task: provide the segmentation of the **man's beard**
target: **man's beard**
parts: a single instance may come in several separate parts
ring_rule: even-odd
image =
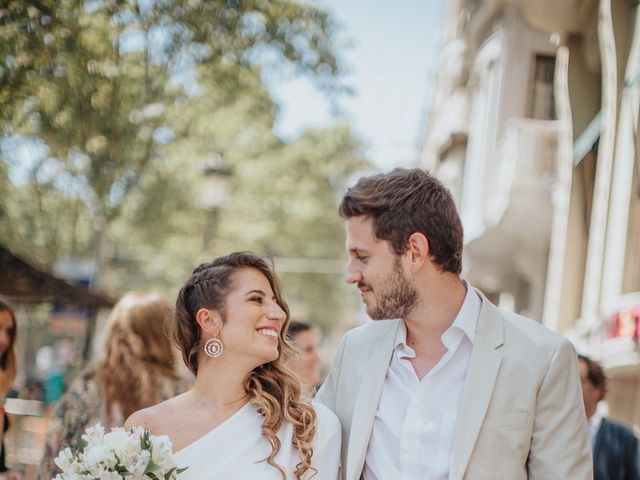
[[[378,302],[371,309],[367,308],[367,312],[371,319],[376,320],[394,319],[406,317],[414,308],[418,300],[418,294],[415,288],[405,277],[403,273],[400,258],[396,258],[394,262],[394,269],[387,279],[383,283],[384,287],[380,288],[376,296]]]

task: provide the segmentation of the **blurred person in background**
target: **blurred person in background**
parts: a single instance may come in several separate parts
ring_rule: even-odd
[[[301,395],[305,398],[311,398],[315,393],[316,387],[321,383],[320,372],[320,358],[318,352],[318,348],[317,335],[312,326],[306,323],[292,320],[287,331],[287,339],[293,344],[295,351],[285,362],[286,366],[295,373],[301,384]]]
[[[4,409],[4,400],[15,379],[17,370],[15,349],[17,330],[16,318],[13,310],[5,303],[0,300],[0,405],[2,425],[0,429],[0,479],[15,480],[20,479],[21,475],[17,472],[11,470],[6,466],[5,459],[4,436],[9,428],[9,419]]]
[[[639,445],[638,440],[631,429],[627,427],[603,417],[598,411],[597,404],[604,398],[606,391],[606,377],[600,365],[586,356],[578,355],[578,363],[583,393],[584,406],[589,426],[589,436],[593,450],[594,470],[594,480],[640,480],[640,471],[638,449]]]
[[[176,353],[168,336],[166,329],[174,311],[169,304],[156,293],[127,293],[115,306],[108,319],[104,340],[96,362],[79,375],[55,407],[49,425],[38,479],[48,480],[60,472],[53,461],[62,448],[69,446],[73,448],[77,446],[86,428],[99,422],[107,428],[123,425],[125,419],[135,411],[172,397],[184,391],[189,385],[178,375],[176,368]]]

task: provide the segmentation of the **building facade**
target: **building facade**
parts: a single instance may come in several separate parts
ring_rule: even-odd
[[[449,0],[435,94],[420,156],[420,165],[433,172],[453,191],[465,226],[465,276],[498,304],[538,320],[570,338],[580,351],[602,361],[610,379],[608,402],[611,416],[640,427],[640,186],[638,182],[638,118],[640,111],[640,19],[637,3],[632,0]]]

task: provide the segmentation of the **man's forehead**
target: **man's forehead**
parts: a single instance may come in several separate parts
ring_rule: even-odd
[[[347,235],[346,246],[347,251],[351,254],[366,254],[374,252],[387,251],[394,253],[390,241],[377,238],[375,235],[367,236],[353,236]]]
[[[371,218],[366,216],[357,216],[348,218],[347,223],[347,230],[358,231],[373,231],[373,222]]]

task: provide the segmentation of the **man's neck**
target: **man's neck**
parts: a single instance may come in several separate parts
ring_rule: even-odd
[[[403,319],[407,329],[407,344],[419,346],[422,344],[429,345],[440,342],[440,337],[453,323],[464,302],[466,291],[465,285],[460,278],[452,274],[440,274],[436,281],[428,282],[422,286],[417,284],[419,299],[416,306],[408,316]]]
[[[416,307],[409,316],[403,319],[407,329],[406,344],[414,350],[416,356],[410,361],[419,379],[423,378],[440,360],[447,350],[441,339],[444,332],[452,325],[462,306],[466,295],[466,288],[462,281],[456,276],[453,281],[443,282],[435,282],[430,286],[429,290],[423,289],[421,297]]]

